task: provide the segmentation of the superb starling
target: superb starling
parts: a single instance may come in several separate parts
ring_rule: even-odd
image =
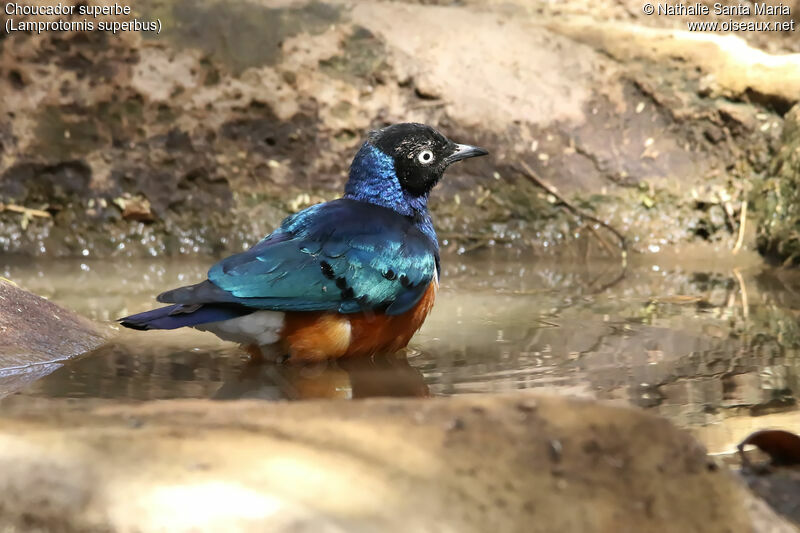
[[[248,250],[224,259],[210,268],[206,281],[162,293],[157,300],[173,305],[121,318],[121,325],[136,329],[173,329],[187,326],[215,333],[219,338],[240,343],[252,356],[307,361],[393,352],[405,347],[431,310],[438,287],[440,265],[438,241],[427,205],[429,195],[450,163],[489,153],[485,149],[454,143],[426,124],[402,123],[371,132],[353,160],[343,198],[309,207],[284,219],[279,228]]]

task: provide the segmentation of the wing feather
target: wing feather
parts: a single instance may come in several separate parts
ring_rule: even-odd
[[[286,219],[278,230],[247,251],[222,260],[210,268],[207,282],[166,292],[159,297],[159,301],[185,304],[230,302],[261,309],[308,311],[328,310],[349,313],[367,310],[379,310],[391,314],[401,314],[412,308],[422,296],[433,278],[438,262],[438,247],[405,217],[385,208],[351,200],[337,200],[309,208]]]

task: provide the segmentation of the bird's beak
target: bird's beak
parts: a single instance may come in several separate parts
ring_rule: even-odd
[[[456,149],[446,160],[448,164],[468,158],[486,155],[489,154],[487,150],[475,146],[460,144],[455,144]]]

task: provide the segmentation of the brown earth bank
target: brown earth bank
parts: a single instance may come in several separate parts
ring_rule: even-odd
[[[752,495],[727,470],[708,458],[699,443],[664,420],[637,410],[562,398],[526,394],[509,396],[488,395],[430,400],[335,401],[294,403],[171,401],[133,405],[6,398],[0,412],[0,523],[4,530],[47,531],[243,531],[268,527],[272,531],[726,531],[795,531]]]
[[[493,155],[454,167],[432,200],[441,240],[467,249],[492,244],[530,246],[542,252],[609,254],[613,237],[598,238],[605,230],[558,208],[558,199],[533,183],[544,180],[575,205],[618,228],[637,252],[696,240],[731,249],[744,219],[742,206],[779,149],[784,115],[800,96],[800,62],[794,41],[779,32],[737,36],[686,32],[686,17],[644,17],[637,2],[436,2],[356,2],[145,0],[134,5],[139,20],[161,20],[162,34],[87,32],[10,33],[0,35],[0,217],[0,250],[39,255],[133,255],[231,251],[258,240],[291,211],[339,195],[351,157],[368,129],[403,120],[434,124],[454,139],[486,146]]]

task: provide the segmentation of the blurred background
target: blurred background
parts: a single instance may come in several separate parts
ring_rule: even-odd
[[[431,123],[455,139],[491,148],[492,156],[453,169],[432,200],[441,239],[457,249],[496,245],[523,246],[542,253],[609,255],[585,223],[553,205],[559,202],[531,180],[523,164],[560,193],[626,234],[633,251],[651,253],[665,246],[697,242],[735,245],[744,198],[775,172],[785,117],[800,93],[795,32],[687,33],[689,20],[788,21],[792,16],[645,16],[640,1],[526,1],[436,2],[170,1],[136,1],[130,16],[23,16],[0,14],[2,24],[36,21],[159,21],[162,32],[0,32],[0,202],[37,210],[0,212],[0,250],[38,256],[126,256],[216,253],[252,244],[290,212],[339,194],[352,156],[368,130],[401,120]],[[774,228],[761,247],[782,256],[771,239]],[[784,2],[793,14],[800,6]]]
[[[751,415],[795,413],[799,385],[797,321],[800,281],[790,267],[800,258],[797,179],[800,166],[800,45],[795,32],[688,32],[689,20],[791,22],[800,2],[783,2],[788,15],[648,16],[636,1],[290,1],[136,0],[132,15],[102,18],[0,14],[1,23],[98,20],[158,22],[161,32],[17,31],[0,33],[0,275],[101,322],[146,308],[160,290],[201,279],[212,261],[253,244],[293,211],[339,196],[353,155],[369,130],[405,120],[429,123],[457,141],[487,147],[492,155],[452,168],[431,201],[444,256],[443,289],[435,311],[405,357],[366,367],[330,368],[300,375],[249,370],[233,349],[200,336],[121,335],[114,345],[80,361],[16,378],[6,389],[33,395],[143,399],[179,397],[285,397],[453,394],[537,387],[592,397],[616,399],[659,410],[683,425],[701,427],[730,418],[748,426]],[[728,447],[731,433],[722,433],[718,448]]]

